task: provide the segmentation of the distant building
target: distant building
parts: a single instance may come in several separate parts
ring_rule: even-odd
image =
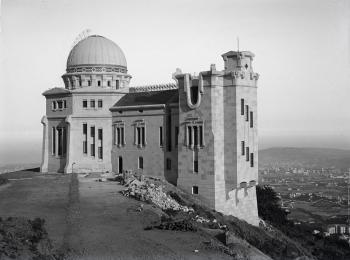
[[[42,93],[46,98],[46,114],[41,121],[44,126],[42,172],[112,172],[119,173],[128,170],[150,176],[161,177],[195,195],[200,195],[215,209],[226,214],[230,214],[256,225],[259,223],[257,211],[256,188],[258,177],[257,91],[258,74],[253,71],[252,64],[254,54],[248,51],[230,51],[222,55],[225,67],[223,71],[217,71],[215,65],[211,65],[209,70],[201,72],[196,76],[177,70],[173,75],[174,83],[134,87],[129,86],[132,75],[128,74],[126,59],[121,49],[113,42],[101,36],[93,35],[82,40],[75,45],[68,56],[66,73],[62,77],[66,88],[53,88]]]
[[[342,224],[332,224],[327,226],[327,232],[330,234],[350,234],[350,227],[348,225]]]

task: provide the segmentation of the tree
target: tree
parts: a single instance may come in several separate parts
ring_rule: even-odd
[[[281,208],[280,203],[280,199],[277,195],[275,191],[269,186],[257,186],[257,195],[258,213],[260,217],[264,220],[268,221],[272,224],[279,227],[286,224],[290,224],[287,218],[287,212]]]

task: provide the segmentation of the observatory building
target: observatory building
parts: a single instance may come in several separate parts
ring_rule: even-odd
[[[46,115],[42,118],[43,130],[42,172],[108,172],[121,173],[127,169],[148,176],[163,178],[173,184],[205,200],[217,211],[243,219],[252,224],[257,225],[259,220],[257,211],[256,190],[258,179],[257,89],[258,74],[253,71],[252,63],[254,54],[248,51],[230,51],[222,55],[224,62],[224,70],[218,71],[213,63],[208,70],[200,72],[197,76],[182,72],[178,68],[173,75],[174,83],[134,87],[129,86],[131,77],[128,73],[126,59],[124,54],[117,44],[102,36],[93,35],[83,39],[71,49],[67,62],[66,73],[62,76],[65,87],[49,89],[43,93],[46,99]]]

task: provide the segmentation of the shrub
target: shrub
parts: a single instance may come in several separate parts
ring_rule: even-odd
[[[275,191],[271,187],[267,186],[257,186],[256,190],[257,194],[258,213],[261,218],[268,221],[272,224],[278,227],[283,226],[290,223],[287,218],[288,213],[281,208],[280,204],[280,200]]]

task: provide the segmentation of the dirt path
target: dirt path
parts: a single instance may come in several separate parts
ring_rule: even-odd
[[[70,180],[68,194],[68,201],[66,209],[65,220],[65,230],[63,236],[61,249],[60,247],[59,252],[66,256],[73,255],[77,256],[79,255],[83,255],[83,252],[79,250],[82,239],[80,229],[81,231],[81,222],[80,205],[79,182],[78,177],[76,172],[70,175]]]

